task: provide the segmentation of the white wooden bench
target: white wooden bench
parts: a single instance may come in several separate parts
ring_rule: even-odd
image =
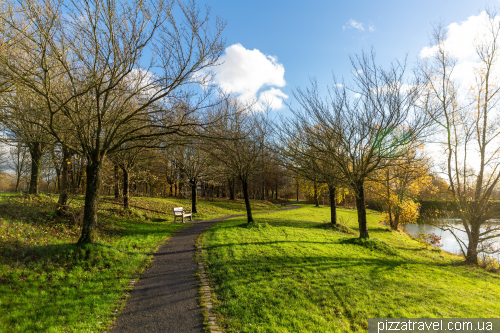
[[[176,222],[176,218],[178,217],[182,217],[182,223],[186,222],[184,220],[185,217],[190,217],[190,221],[192,221],[192,215],[191,211],[185,211],[183,207],[175,207],[173,208],[174,216],[174,222]]]

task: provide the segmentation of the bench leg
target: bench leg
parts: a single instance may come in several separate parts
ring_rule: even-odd
[[[184,215],[182,215],[182,223],[185,223],[184,219]]]

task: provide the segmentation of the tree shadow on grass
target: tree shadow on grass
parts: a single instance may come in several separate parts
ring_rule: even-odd
[[[2,250],[0,254],[0,258],[8,258],[11,263],[16,261],[29,268],[34,266],[39,267],[50,266],[51,270],[60,267],[72,267],[84,261],[88,262],[88,266],[94,266],[101,260],[109,259],[118,253],[130,256],[137,256],[139,253],[101,243],[94,243],[81,246],[73,243],[65,243],[46,245],[38,245],[30,246],[16,240],[17,241],[1,242]]]
[[[172,220],[170,219],[154,218],[149,221],[158,223],[162,222],[173,222],[169,220]]]
[[[446,298],[440,298],[443,284],[439,285],[429,284],[427,279],[419,279],[418,275],[411,279],[396,278],[405,272],[415,272],[415,274],[424,274],[429,272],[428,265],[421,263],[409,264],[401,258],[383,258],[349,257],[336,258],[331,256],[281,256],[271,255],[253,259],[249,253],[248,258],[237,260],[226,260],[219,265],[215,260],[207,271],[216,286],[216,290],[221,306],[225,307],[228,301],[243,308],[246,315],[252,316],[258,313],[263,304],[270,304],[273,299],[279,299],[293,310],[307,303],[318,305],[326,298],[341,308],[341,312],[354,326],[360,326],[368,314],[364,312],[362,307],[357,307],[357,302],[371,299],[374,295],[366,291],[379,292],[390,291],[386,296],[378,297],[378,300],[389,305],[393,302],[403,302],[410,307],[414,305],[418,308],[422,302],[429,301],[428,294],[435,300],[441,300],[444,306]],[[267,307],[267,312],[278,313],[284,309],[279,305],[275,307]],[[378,308],[368,308],[372,315],[379,312]],[[243,298],[244,293],[251,294],[251,297]],[[227,308],[231,312],[239,312],[233,308]],[[234,298],[242,300],[235,303]],[[439,279],[440,273],[434,273]],[[316,288],[322,291],[315,293]],[[397,289],[393,284],[397,281]],[[393,306],[391,312],[398,306]],[[245,286],[247,293],[241,286]],[[383,303],[377,306],[383,307]]]
[[[101,315],[99,322],[110,321],[112,312],[123,295],[123,290],[129,278],[137,266],[127,264],[131,261],[139,263],[140,258],[137,253],[111,247],[107,245],[97,243],[84,246],[79,246],[72,244],[61,244],[31,247],[27,249],[22,249],[24,256],[23,260],[14,265],[15,269],[7,271],[1,279],[0,298],[4,312],[0,321],[0,326],[12,327],[13,331],[33,332],[38,331],[49,331],[51,327],[57,327],[59,331],[69,326],[72,331],[86,331],[90,323],[94,322],[94,332],[98,326],[95,314]],[[126,265],[117,263],[117,259],[123,261]]]

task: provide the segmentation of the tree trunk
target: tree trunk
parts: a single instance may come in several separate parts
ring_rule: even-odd
[[[61,193],[61,172],[60,168],[56,167],[54,167],[54,168],[56,172],[56,177],[57,189],[58,193]]]
[[[249,198],[248,189],[248,185],[246,180],[242,180],[242,184],[244,197],[247,214],[247,223],[253,223],[254,221],[252,215],[250,203]]]
[[[228,180],[228,184],[230,195],[230,200],[235,200],[235,189],[234,184],[235,182],[233,177],[232,179]]]
[[[389,224],[392,230],[395,230],[393,224],[394,226],[392,209],[390,202],[388,204],[388,212],[389,220]]]
[[[319,207],[319,198],[318,193],[317,184],[318,183],[314,182],[314,193],[315,207]]]
[[[30,145],[30,153],[32,162],[31,167],[31,175],[29,189],[29,194],[38,194],[38,185],[41,166],[42,154],[42,143],[38,142]]]
[[[299,186],[297,186],[296,195],[297,201],[299,201]]]
[[[195,178],[190,181],[191,185],[191,189],[192,195],[191,194],[192,204],[192,210],[191,208],[192,213],[197,213],[197,182],[196,178]]]
[[[479,227],[480,223],[470,224],[470,233],[468,236],[468,243],[466,257],[466,261],[473,264],[477,264],[478,262],[478,256],[477,249],[479,241],[479,234],[480,232]]]
[[[394,219],[392,219],[391,224],[391,229],[394,230],[398,230],[398,227],[400,219],[400,214],[399,210],[396,210],[394,213]]]
[[[63,159],[61,168],[60,181],[60,191],[57,210],[57,215],[62,215],[66,212],[66,208],[69,195],[68,184],[69,186],[69,178],[68,180],[69,172],[69,166],[71,154],[67,148],[63,147],[62,150],[63,155]]]
[[[15,192],[18,192],[19,188],[20,181],[21,175],[20,171],[17,175],[16,179]]]
[[[367,227],[367,223],[365,203],[364,185],[363,180],[355,184],[356,192],[356,205],[358,217],[358,221],[360,236],[360,238],[369,238],[368,230]]]
[[[128,209],[130,208],[129,199],[129,174],[126,169],[127,168],[122,168],[123,176],[123,205],[124,209]]]
[[[83,184],[82,179],[83,181],[83,168],[81,164],[80,163],[79,168],[77,173],[76,188],[81,189]]]
[[[114,167],[114,183],[115,181],[114,188],[114,196],[117,200],[118,199],[120,195],[119,190],[119,167],[120,166],[116,165]]]
[[[331,211],[331,223],[332,225],[336,225],[337,224],[336,207],[336,187],[334,186],[329,186],[330,203]]]
[[[101,161],[96,157],[94,161],[89,159],[86,169],[87,172],[85,201],[83,221],[82,234],[77,244],[81,245],[85,244],[92,243],[94,239],[95,229],[97,225],[97,217],[101,171]]]

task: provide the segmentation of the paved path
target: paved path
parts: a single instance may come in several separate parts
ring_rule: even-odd
[[[132,291],[123,311],[116,321],[115,326],[110,332],[115,333],[125,332],[129,333],[170,332],[177,333],[194,332],[198,333],[203,332],[203,316],[198,301],[198,280],[194,275],[197,270],[197,266],[193,259],[195,254],[195,243],[198,236],[216,222],[235,217],[239,217],[247,215],[234,215],[206,221],[193,221],[192,225],[183,229],[176,233],[164,244],[158,250],[150,267],[146,269]],[[300,208],[296,206],[282,210]]]

